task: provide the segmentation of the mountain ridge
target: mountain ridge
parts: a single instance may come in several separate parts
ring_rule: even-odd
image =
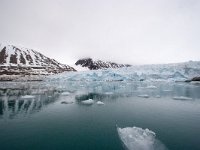
[[[25,75],[32,74],[36,75],[39,74],[46,74],[44,75],[60,73],[66,71],[76,71],[73,67],[59,63],[59,62],[46,56],[39,52],[31,49],[18,47],[13,45],[6,45],[0,44],[0,70],[1,68],[0,74],[12,75],[13,74],[17,75],[18,74],[27,74]]]
[[[79,65],[83,67],[87,67],[90,70],[95,70],[104,69],[111,68],[113,69],[125,67],[129,67],[132,65],[126,64],[119,64],[114,62],[106,61],[98,60],[94,60],[91,58],[84,58],[80,59],[74,64],[78,66]]]

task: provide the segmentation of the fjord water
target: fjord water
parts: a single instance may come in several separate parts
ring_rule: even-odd
[[[158,149],[181,150],[200,150],[200,85],[191,83],[159,82],[29,82],[25,83],[13,82],[0,82],[0,149],[3,150],[39,150],[43,149],[70,150],[121,150],[130,148],[141,149],[150,144],[141,143],[137,146],[135,141],[128,147],[126,144],[130,145],[132,137],[137,138],[142,138],[134,135],[144,131],[153,135],[155,134],[155,138],[162,146],[146,147],[147,150]],[[89,105],[82,103],[83,100],[93,99],[94,103]],[[130,138],[125,143],[120,135],[129,134],[124,136]],[[102,101],[105,105],[97,105],[96,101]],[[126,131],[121,134],[117,131]]]

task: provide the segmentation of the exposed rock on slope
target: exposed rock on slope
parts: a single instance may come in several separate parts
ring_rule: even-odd
[[[185,80],[185,82],[187,82],[198,81],[199,82],[200,81],[200,77],[194,77],[191,79]]]
[[[195,77],[191,80],[194,81],[200,81],[200,77]]]
[[[91,70],[95,70],[109,68],[120,68],[125,67],[129,67],[132,65],[124,64],[119,64],[111,62],[105,62],[100,60],[96,61],[95,61],[90,58],[83,58],[85,59],[80,59],[74,64],[77,65],[81,65],[82,67],[86,67],[90,69]]]
[[[34,50],[25,48],[21,48],[11,45],[4,45],[0,44],[0,75],[44,75],[60,73],[66,71],[76,71],[75,69],[67,65],[62,64],[53,59],[51,59],[38,52]]]

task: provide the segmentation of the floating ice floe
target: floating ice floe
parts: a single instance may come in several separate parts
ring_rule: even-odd
[[[97,101],[97,105],[103,105],[105,104],[101,101]]]
[[[60,95],[65,96],[71,95],[70,94],[69,92],[64,92]]]
[[[178,97],[173,97],[173,99],[178,100],[192,100],[192,98],[188,97],[180,96],[176,96]]]
[[[161,98],[161,96],[160,95],[156,95],[156,98]]]
[[[112,95],[114,93],[112,92],[105,92],[106,95]]]
[[[36,97],[32,95],[31,95],[25,95],[20,97],[23,99],[32,99]]]
[[[90,105],[94,103],[94,101],[95,100],[90,99],[82,101],[83,104]]]
[[[166,92],[171,92],[173,90],[171,90],[170,90],[167,89],[162,91]]]
[[[151,85],[146,87],[148,89],[156,89],[158,87]]]
[[[160,141],[156,139],[156,134],[152,131],[148,129],[144,129],[137,127],[127,127],[125,128],[117,128],[118,133],[121,140],[124,144],[128,150],[165,150],[167,149]]]
[[[149,98],[149,95],[145,94],[143,95],[138,95],[138,97],[147,98]]]

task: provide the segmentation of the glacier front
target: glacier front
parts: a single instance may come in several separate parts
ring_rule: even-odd
[[[170,81],[184,81],[191,78],[200,76],[200,61],[190,61],[183,63],[167,64],[145,65],[136,65],[131,67],[127,67],[116,69],[106,69],[91,71],[69,72],[65,72],[60,74],[54,75],[47,77],[47,80],[56,81],[54,80],[71,81],[138,81],[149,80],[147,81],[156,80],[161,81],[165,80]]]

